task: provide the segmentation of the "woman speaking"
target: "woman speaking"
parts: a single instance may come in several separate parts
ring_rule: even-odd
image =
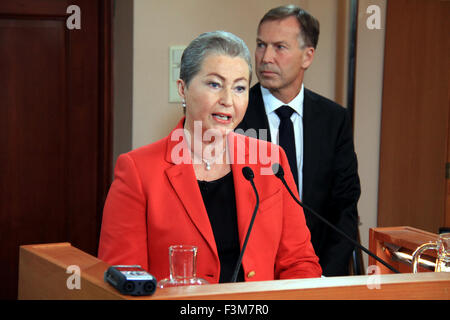
[[[110,189],[104,209],[99,249],[99,258],[111,264],[140,265],[159,280],[169,275],[168,248],[172,245],[193,245],[198,247],[197,275],[210,283],[229,282],[231,278],[250,224],[256,201],[255,191],[241,172],[245,166],[254,171],[254,182],[259,195],[260,203],[242,260],[238,281],[253,281],[315,277],[321,277],[321,269],[314,251],[302,209],[294,202],[280,181],[271,172],[271,164],[278,161],[285,169],[287,182],[292,190],[297,190],[284,151],[276,145],[232,132],[243,118],[247,107],[252,68],[249,50],[241,39],[229,32],[217,31],[202,34],[189,44],[182,56],[178,91],[183,100],[184,117],[166,138],[120,156],[115,167],[115,177]]]

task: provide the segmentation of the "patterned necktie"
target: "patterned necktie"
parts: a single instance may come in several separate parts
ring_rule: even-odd
[[[298,189],[298,173],[296,157],[295,138],[294,133],[294,129],[293,124],[290,118],[294,111],[293,109],[286,105],[279,108],[275,111],[280,119],[279,132],[279,144],[284,150],[287,156],[292,173],[296,184]]]

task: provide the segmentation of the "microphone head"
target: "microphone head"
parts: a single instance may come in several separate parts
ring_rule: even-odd
[[[245,178],[250,181],[253,180],[254,176],[254,172],[253,171],[250,167],[247,166],[242,169],[242,172]]]
[[[284,171],[282,167],[279,163],[276,163],[272,165],[272,170],[275,176],[280,179],[284,178]]]

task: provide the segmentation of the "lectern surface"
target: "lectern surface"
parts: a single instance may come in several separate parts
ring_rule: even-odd
[[[206,300],[288,300],[329,299],[336,300],[349,299],[354,300],[365,299],[440,299],[446,300],[450,299],[450,273],[397,274],[341,277],[255,282],[222,284],[161,289],[156,291],[154,295],[147,297],[133,297],[122,295],[103,280],[103,275],[109,265],[102,261],[73,247],[68,243],[58,243],[56,244],[29,245],[20,247],[19,280],[19,299],[146,299],[155,300],[159,299]]]

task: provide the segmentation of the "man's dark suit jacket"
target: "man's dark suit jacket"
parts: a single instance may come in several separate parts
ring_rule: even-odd
[[[302,201],[352,238],[357,239],[358,222],[357,203],[360,196],[360,183],[357,168],[357,159],[354,148],[351,120],[347,110],[334,102],[305,88],[304,93],[304,104],[303,127],[304,140],[303,165],[303,192]],[[324,276],[330,276],[347,275],[350,258],[354,247],[350,242],[338,234],[310,213],[305,210],[306,221],[312,236],[311,240],[322,267]],[[259,129],[267,129],[267,140],[271,139],[269,125],[259,84],[250,89],[249,105],[243,120],[238,128],[245,130],[252,128],[256,130],[259,138]]]

